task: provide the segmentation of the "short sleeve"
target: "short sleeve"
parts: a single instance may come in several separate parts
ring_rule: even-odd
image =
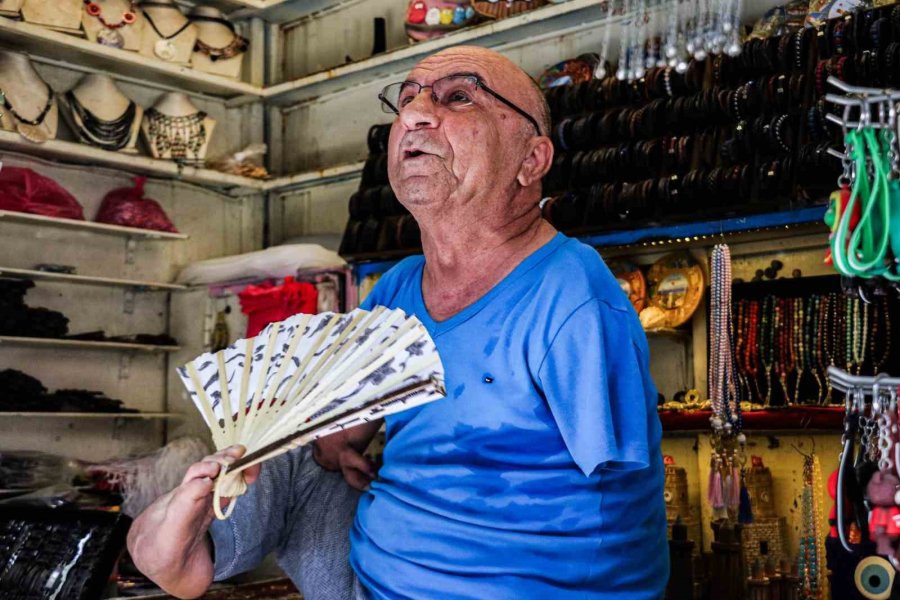
[[[611,307],[599,299],[592,299],[583,304],[569,316],[554,336],[538,371],[538,379],[551,411],[567,447],[575,462],[585,475],[590,475],[598,468],[621,470],[634,470],[646,468],[650,461],[649,450],[661,433],[656,407],[656,390],[650,375],[645,345],[636,337],[641,334],[632,314]]]

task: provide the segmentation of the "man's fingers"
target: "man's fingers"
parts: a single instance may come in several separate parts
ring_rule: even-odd
[[[371,483],[372,479],[360,471],[352,468],[344,467],[342,471],[345,480],[350,486],[359,491],[365,491]]]
[[[352,449],[348,449],[341,453],[340,460],[342,470],[347,467],[358,470],[368,476],[369,479],[373,479],[376,475],[374,465],[371,460]]]
[[[174,491],[176,497],[172,500],[178,500],[185,499],[191,501],[195,501],[206,500],[213,491],[214,484],[214,480],[210,478],[196,478],[187,481]]]
[[[193,464],[187,470],[182,481],[183,485],[195,480],[204,478],[213,479],[217,477],[221,468],[221,464],[207,459]]]

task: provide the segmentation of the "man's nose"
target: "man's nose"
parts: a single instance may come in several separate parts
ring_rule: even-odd
[[[404,127],[408,130],[424,129],[437,127],[440,121],[437,104],[433,101],[432,91],[429,87],[421,90],[409,103],[400,110],[399,117]]]

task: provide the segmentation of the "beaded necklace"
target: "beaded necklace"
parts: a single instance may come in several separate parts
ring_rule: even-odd
[[[850,298],[847,311],[850,315],[849,325],[846,329],[846,349],[847,370],[857,375],[861,372],[865,359],[866,343],[868,331],[868,304],[857,298]]]
[[[759,302],[755,301],[748,303],[747,318],[747,340],[745,354],[745,369],[749,376],[755,391],[755,395],[748,388],[748,394],[758,399],[761,399],[761,395],[758,382],[759,364],[759,347],[758,343],[759,333]]]
[[[103,15],[103,10],[101,6],[92,0],[84,0],[85,9],[88,15],[97,19],[104,28],[98,35],[97,40],[99,44],[116,48],[123,48],[125,44],[125,39],[118,30],[123,27],[135,23],[137,18],[137,12],[134,0],[130,1],[128,10],[123,11],[121,15],[121,20],[117,22],[108,22]]]
[[[814,294],[809,300],[809,304],[806,314],[806,325],[805,330],[807,355],[806,362],[811,374],[816,382],[817,388],[816,399],[815,404],[821,404],[823,388],[820,376],[820,363],[818,351],[818,330],[820,326],[819,317],[819,307],[823,297]]]
[[[732,317],[732,276],[730,251],[727,245],[721,244],[714,247],[711,255],[709,387],[713,413],[710,420],[713,431],[709,486],[709,500],[717,517],[736,513],[740,503],[741,472],[740,465],[746,440],[742,430],[740,399],[740,390],[736,380],[737,367],[734,351],[734,321]]]
[[[821,402],[830,403],[832,390],[829,378],[824,376],[827,370],[827,366],[831,363],[831,354],[828,348],[829,332],[829,325],[831,296],[827,295],[820,298],[819,309],[819,317],[817,321],[818,329],[816,333],[817,343],[817,361],[819,370],[822,374],[827,385],[827,390],[824,398]]]
[[[873,363],[873,374],[876,375],[880,373],[882,367],[890,357],[891,351],[891,340],[892,334],[889,305],[887,299],[882,297],[879,303],[878,310],[873,313],[873,329],[870,338],[870,353]],[[879,312],[882,316],[881,321],[883,325],[882,333],[883,345],[883,352],[880,358],[876,360],[876,341],[878,337],[878,318]]]
[[[801,531],[798,560],[799,586],[799,597],[803,600],[821,600],[824,581],[823,558],[824,558],[822,533],[819,516],[820,510],[817,490],[822,490],[821,471],[817,455],[815,453],[804,457],[803,488],[801,494]]]
[[[792,347],[794,351],[793,356],[797,371],[793,399],[794,404],[799,404],[799,393],[802,380],[808,364],[807,359],[807,347],[804,342],[805,329],[806,325],[804,300],[801,298],[793,299],[792,329],[793,337]]]
[[[775,359],[775,333],[776,329],[775,318],[776,299],[772,296],[766,296],[763,301],[762,308],[760,332],[761,342],[759,346],[759,354],[765,376],[766,386],[766,391],[764,403],[767,407],[771,401],[772,387],[771,383],[773,367]]]

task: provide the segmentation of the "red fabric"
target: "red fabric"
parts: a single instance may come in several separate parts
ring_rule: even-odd
[[[318,293],[316,288],[312,283],[298,282],[292,277],[287,277],[281,285],[266,284],[248,286],[239,293],[242,312],[248,316],[247,338],[255,336],[269,324],[280,321],[299,313],[313,314],[317,313]]]
[[[134,177],[134,187],[128,188],[120,188],[110,191],[104,198],[96,218],[97,222],[145,229],[177,233],[176,229],[159,204],[154,200],[144,197],[144,191],[145,177]]]
[[[792,408],[752,411],[745,411],[742,415],[744,429],[751,430],[806,429],[822,429],[840,431],[843,423],[844,407],[796,407]],[[708,430],[711,411],[660,411],[659,415],[663,429],[667,431],[690,430]]]
[[[52,217],[84,220],[83,208],[73,196],[52,179],[43,176],[30,169],[15,167],[5,167],[0,170],[0,210],[23,212]]]

